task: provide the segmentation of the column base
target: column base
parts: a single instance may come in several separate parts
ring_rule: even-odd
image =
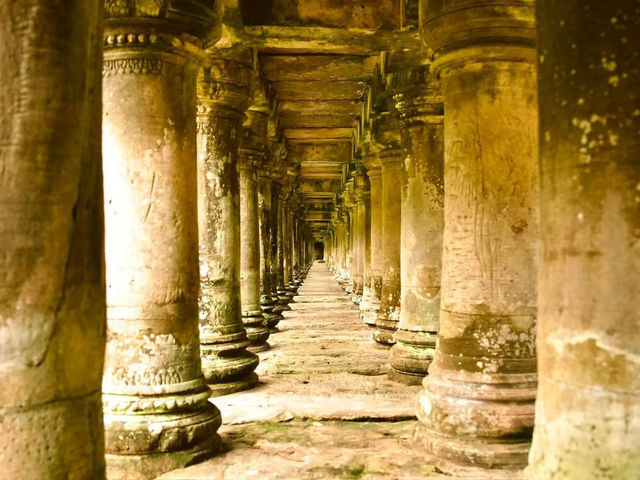
[[[285,291],[283,291],[278,293],[278,306],[280,306],[282,310],[280,311],[290,311],[291,307],[288,305],[291,300],[291,297],[287,296]]]
[[[383,316],[379,314],[375,321],[375,324],[371,333],[373,339],[379,343],[390,346],[394,345],[396,342],[394,335],[397,329],[398,321],[394,319]],[[394,312],[388,317],[395,316]]]
[[[428,452],[428,457],[443,473],[461,478],[472,478],[476,480],[524,480],[524,469],[527,464],[530,442],[518,443],[492,443],[486,440],[478,439],[473,442],[463,441],[458,437],[450,437],[429,429],[424,424],[417,422],[414,433],[414,440],[423,445]]]
[[[379,304],[372,304],[365,310],[361,310],[361,317],[364,323],[370,327],[374,329],[379,310]]]
[[[252,373],[241,378],[215,384],[209,385],[212,392],[211,397],[218,397],[234,393],[251,389],[258,385],[258,374]]]
[[[205,460],[211,457],[221,450],[222,443],[219,435],[213,434],[208,442],[188,450],[166,453],[143,455],[117,455],[105,454],[107,480],[151,480],[166,472],[187,467]]]
[[[396,370],[392,365],[388,372],[388,380],[405,385],[412,386],[421,386],[425,375],[421,374],[404,371]]]
[[[391,366],[389,373],[389,379],[403,384],[412,385],[420,385],[423,379],[428,373],[428,369],[432,362],[435,351],[436,334],[431,332],[421,332],[404,330],[400,329],[394,335],[396,343],[391,350],[390,360]]]
[[[271,349],[271,345],[267,342],[266,341],[258,345],[251,345],[246,349],[249,351],[254,354],[262,352],[267,351]],[[269,334],[273,333],[271,332],[273,331],[269,330]]]
[[[283,315],[281,313],[277,312],[274,310],[273,312],[265,314],[264,315],[266,319],[267,325],[270,331],[270,333],[273,333],[275,328],[280,321],[284,319]]]
[[[249,343],[245,341],[239,350],[236,344],[230,347],[223,345],[201,345],[201,354],[202,370],[206,383],[214,390],[217,384],[224,384],[249,375],[253,372],[258,365],[259,359],[255,354],[245,350]]]
[[[260,310],[258,313],[252,312],[249,314],[243,315],[242,319],[246,332],[249,345],[246,349],[252,352],[268,350],[270,347],[267,341],[270,335],[265,316],[264,316]]]
[[[146,414],[138,412],[130,414],[118,414],[106,413],[104,417],[105,422],[106,466],[108,480],[143,480],[152,479],[170,470],[184,467],[213,455],[219,450],[220,440],[217,431],[221,424],[220,410],[205,399],[199,410],[174,413],[154,413]]]
[[[394,330],[389,330],[381,328],[375,325],[371,332],[371,336],[374,341],[384,346],[391,347],[396,343],[393,337]]]
[[[534,359],[527,359],[507,365],[505,373],[488,373],[484,371],[470,372],[459,369],[444,369],[438,364],[444,361],[436,355],[422,389],[417,398],[416,412],[419,420],[416,436],[426,448],[428,455],[434,459],[438,467],[451,473],[471,469],[474,473],[473,478],[489,478],[494,479],[511,478],[527,466],[534,420],[534,409],[536,389],[536,373],[531,371]],[[451,359],[454,365],[464,361],[464,357],[456,357]],[[512,373],[516,368],[531,373]]]

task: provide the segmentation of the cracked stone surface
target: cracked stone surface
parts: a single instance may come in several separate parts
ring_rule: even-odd
[[[442,476],[425,459],[423,450],[412,440],[415,422],[415,399],[420,387],[409,387],[391,382],[387,378],[389,349],[376,345],[371,339],[368,327],[360,320],[358,309],[334,280],[324,264],[316,263],[276,333],[271,336],[272,349],[261,354],[261,363],[257,370],[261,384],[253,390],[216,398],[215,403],[224,415],[221,431],[226,450],[216,457],[195,466],[167,473],[159,478],[176,480],[217,479],[231,480],[240,479],[416,479]]]

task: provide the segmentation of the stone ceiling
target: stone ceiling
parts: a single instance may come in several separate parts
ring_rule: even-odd
[[[288,162],[298,165],[297,191],[304,197],[308,223],[319,236],[325,231],[335,207],[336,197],[344,188],[344,183],[358,140],[359,126],[366,115],[367,92],[382,53],[400,45],[406,48],[406,42],[401,32],[412,21],[417,0],[226,0],[235,4],[241,18],[244,39],[257,48],[259,64],[265,80],[277,98],[279,121],[285,141]]]

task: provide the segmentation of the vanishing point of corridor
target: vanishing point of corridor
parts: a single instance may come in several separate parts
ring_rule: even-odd
[[[271,349],[260,354],[261,362],[257,370],[261,384],[255,389],[212,399],[222,412],[223,422],[220,432],[223,438],[225,453],[198,465],[166,474],[162,479],[184,480],[353,479],[405,479],[438,476],[434,467],[425,464],[420,448],[412,440],[415,418],[415,399],[420,387],[409,387],[387,380],[389,350],[371,341],[368,328],[359,317],[359,311],[333,277],[325,264],[315,262],[294,301],[270,339]]]

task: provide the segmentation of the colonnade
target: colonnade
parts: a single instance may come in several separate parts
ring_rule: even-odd
[[[581,9],[576,1],[567,9],[539,0],[537,24],[534,20],[534,2],[521,2],[509,12],[488,4],[461,2],[466,8],[456,8],[453,2],[422,1],[423,38],[434,54],[428,65],[405,52],[388,55],[375,95],[381,99],[372,110],[359,146],[362,150],[346,179],[324,244],[331,270],[347,290],[365,277],[364,295],[352,297],[377,344],[390,347],[390,380],[424,386],[418,397],[416,438],[442,470],[479,478],[518,478],[525,466],[527,479],[609,478],[633,478],[640,469],[636,452],[640,431],[629,416],[639,408],[637,382],[608,375],[614,357],[624,363],[622,377],[631,371],[638,344],[638,317],[626,308],[636,304],[630,274],[638,260],[631,237],[619,238],[612,232],[634,229],[640,214],[631,201],[639,162],[629,160],[639,145],[638,123],[614,84],[619,77],[605,74],[639,69],[625,50],[625,65],[604,64],[596,78],[587,79],[596,61],[597,41],[585,42],[585,57],[572,56],[571,49],[580,48],[585,18],[606,30],[604,6]],[[367,196],[366,213],[354,213],[352,197]],[[611,42],[622,41],[633,21],[616,28]],[[625,288],[614,294],[616,282],[610,275],[620,275]],[[620,56],[611,49],[602,54],[601,63]],[[595,413],[596,406],[615,409],[611,416]],[[357,219],[367,217],[364,243]],[[622,341],[620,334],[633,324],[636,332]],[[357,182],[363,168],[370,180],[367,184]],[[536,51],[536,28],[545,38]],[[611,255],[623,248],[620,265]],[[635,140],[631,141],[631,124],[636,125]],[[469,21],[482,27],[468,30]],[[563,38],[566,22],[571,33]],[[604,228],[605,217],[614,223]],[[595,293],[601,288],[606,300]]]
[[[217,453],[221,415],[209,398],[255,386],[258,359],[313,260],[313,238],[278,118],[276,98],[260,79],[256,55],[248,46],[216,47],[220,21],[208,1],[108,1],[90,0],[34,0],[0,5],[0,35],[5,49],[0,58],[0,331],[0,466],[10,478],[103,478],[105,468],[110,479],[146,479]],[[390,379],[424,386],[418,397],[416,438],[440,469],[496,478],[525,475],[530,479],[634,479],[640,469],[640,386],[638,304],[640,296],[640,140],[637,40],[640,14],[634,2],[593,0],[494,2],[424,0],[421,32],[433,55],[416,59],[413,52],[392,52],[382,58],[371,107],[363,116],[324,240],[326,261],[361,311],[375,341],[390,348]]]

